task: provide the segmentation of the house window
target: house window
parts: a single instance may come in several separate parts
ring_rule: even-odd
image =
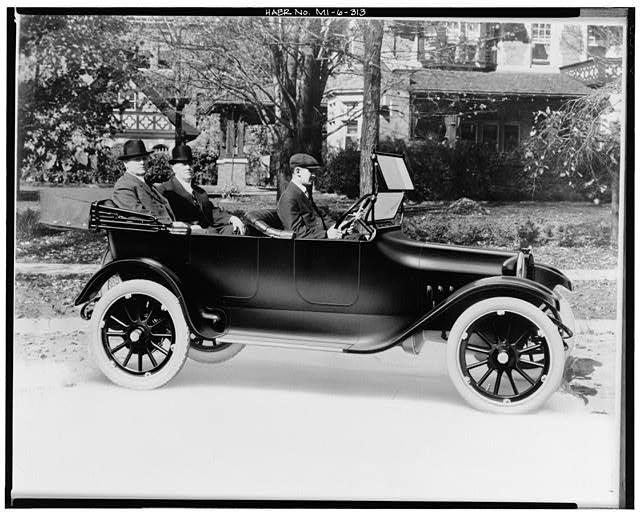
[[[460,22],[446,22],[446,38],[448,42],[457,41],[460,34]]]
[[[483,125],[483,144],[488,146],[492,151],[498,151],[498,141],[499,127],[497,122],[484,122]]]
[[[359,124],[358,120],[353,120],[348,122],[346,126],[345,149],[358,149],[359,145],[359,141],[358,132]]]
[[[461,122],[459,129],[459,136],[460,140],[473,143],[477,143],[477,124],[469,122]]]
[[[551,29],[551,24],[544,24],[534,23],[532,26],[531,42],[532,46],[532,64],[539,64],[548,65],[550,61]]]
[[[520,140],[520,125],[516,123],[510,123],[504,125],[504,141],[503,146],[505,152],[509,152],[515,149],[519,146]]]
[[[462,29],[467,39],[473,41],[480,39],[480,23],[473,23],[467,22],[463,24]]]

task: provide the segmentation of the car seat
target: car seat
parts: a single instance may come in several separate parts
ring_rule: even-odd
[[[265,235],[274,238],[291,239],[295,236],[293,232],[284,230],[282,223],[275,209],[260,209],[247,212],[244,217],[247,227],[246,235],[260,236]]]

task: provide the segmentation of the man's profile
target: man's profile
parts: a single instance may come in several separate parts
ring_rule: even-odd
[[[291,181],[278,202],[277,211],[285,229],[293,232],[297,238],[323,239],[321,238],[338,239],[343,238],[343,233],[334,227],[327,228],[327,225],[309,193],[312,186],[313,176],[312,171],[320,168],[318,161],[310,155],[302,153],[296,153],[290,159],[290,167],[292,171]]]

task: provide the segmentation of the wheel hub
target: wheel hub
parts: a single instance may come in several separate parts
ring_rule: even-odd
[[[506,351],[502,351],[498,353],[497,358],[498,363],[502,364],[502,365],[506,364],[509,360],[509,356]]]
[[[130,342],[130,346],[134,353],[146,353],[149,345],[149,336],[147,327],[140,325],[134,325],[130,330],[128,334],[128,338]]]

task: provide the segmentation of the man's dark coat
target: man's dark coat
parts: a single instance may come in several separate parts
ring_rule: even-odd
[[[131,210],[156,216],[160,222],[169,223],[176,219],[169,203],[156,188],[137,178],[130,173],[125,172],[118,180],[114,186],[112,198],[113,202],[120,208]]]
[[[306,196],[298,186],[291,181],[282,195],[277,206],[277,211],[285,230],[289,230],[294,232],[297,238],[314,238],[318,239],[327,237],[327,228],[321,214],[312,199]]]
[[[201,187],[192,184],[193,194],[188,193],[175,176],[169,180],[157,186],[157,188],[166,198],[169,202],[177,220],[192,223],[196,223],[205,228],[209,228],[219,233],[233,233],[233,227],[229,222],[231,216],[223,211],[219,208],[213,206],[206,193]]]

